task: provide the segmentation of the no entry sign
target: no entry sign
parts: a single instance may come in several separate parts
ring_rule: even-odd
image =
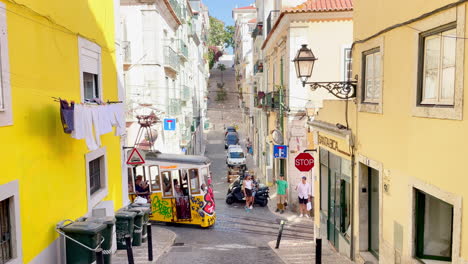
[[[314,166],[314,158],[308,153],[300,153],[295,159],[295,165],[298,170],[302,172],[307,172],[311,170]]]

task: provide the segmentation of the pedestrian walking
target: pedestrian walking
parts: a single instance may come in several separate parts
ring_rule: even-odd
[[[247,147],[247,152],[252,155],[252,145],[249,138],[247,140],[247,145],[246,143]]]
[[[300,217],[304,217],[305,215],[308,219],[310,216],[307,210],[307,204],[311,198],[311,189],[309,183],[307,183],[307,179],[306,176],[302,176],[301,184],[300,182],[296,187],[297,192],[298,190],[298,196],[300,212]]]
[[[246,177],[243,182],[243,186],[246,203],[245,208],[248,211],[252,209],[253,209],[252,204],[252,196],[253,182],[250,175],[246,175]]]
[[[286,201],[288,187],[288,183],[287,182],[284,178],[284,175],[280,175],[280,179],[274,181],[277,186],[277,193],[278,199],[276,212],[284,213],[284,212]]]

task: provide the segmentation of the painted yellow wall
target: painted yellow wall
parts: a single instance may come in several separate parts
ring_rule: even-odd
[[[468,108],[468,93],[465,88],[463,110],[465,114],[462,121],[415,117],[411,114],[414,103],[412,95],[416,88],[415,84],[417,61],[417,31],[409,27],[401,27],[383,35],[384,45],[383,114],[376,114],[360,112],[358,116],[357,137],[358,153],[383,164],[383,170],[388,170],[390,178],[390,194],[383,194],[383,227],[383,239],[388,245],[393,246],[393,221],[403,224],[403,255],[411,256],[408,246],[411,242],[407,236],[409,231],[411,206],[408,184],[412,177],[445,191],[463,197],[461,236],[461,258],[468,261],[468,208],[466,204],[468,179],[466,175],[466,156],[463,152],[468,148],[466,115]],[[376,32],[391,24],[415,17],[421,14],[454,1],[445,0],[431,1],[418,0],[412,1],[402,1],[364,0],[356,1],[354,14],[355,22],[354,38],[358,40]],[[353,51],[353,73],[361,74],[361,50],[359,43]],[[468,68],[465,62],[464,79],[464,86],[467,87]],[[465,61],[467,56],[465,43]]]
[[[20,188],[20,201],[23,257],[25,264],[29,262],[57,238],[57,234],[54,229],[56,223],[65,219],[74,219],[87,213],[85,155],[88,151],[84,140],[75,140],[63,132],[60,120],[59,103],[53,101],[51,96],[80,101],[80,80],[78,50],[78,34],[94,41],[102,47],[102,70],[104,99],[117,100],[117,87],[114,45],[114,12],[113,1],[99,1],[17,0],[17,4],[3,0],[6,4],[13,113],[13,126],[0,127],[3,151],[0,155],[2,169],[0,185],[18,179]],[[107,147],[107,153],[109,184],[109,194],[106,200],[113,200],[116,209],[122,205],[120,153],[119,138],[110,133],[101,137],[103,146]],[[48,16],[50,20],[38,15]]]

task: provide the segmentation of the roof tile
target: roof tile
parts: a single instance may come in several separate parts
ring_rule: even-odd
[[[353,10],[353,0],[308,0],[302,4],[295,7],[288,8],[284,11],[297,13],[306,12],[322,12],[345,11],[349,11]]]

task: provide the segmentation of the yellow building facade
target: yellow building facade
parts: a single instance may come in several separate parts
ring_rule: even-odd
[[[343,252],[340,241],[334,247],[360,264],[369,261],[373,263],[468,263],[468,210],[465,204],[467,196],[463,149],[468,146],[465,136],[468,126],[465,115],[467,110],[466,74],[466,1],[387,1],[356,1],[354,8],[354,41],[352,49],[353,75],[358,75],[356,99],[348,101],[348,129],[336,129],[335,123],[345,124],[345,101],[325,102],[311,126],[315,129],[314,138],[317,147],[351,162],[352,174],[350,178],[352,191],[339,198],[349,199],[352,206],[349,213],[341,201],[334,209],[340,211],[340,217],[350,215],[349,234],[346,228],[338,232],[338,240],[348,238],[350,242],[349,252]],[[320,187],[320,198],[315,200],[315,213],[322,217],[330,215],[330,206],[325,203],[335,190],[324,184],[331,178],[321,170],[322,160],[320,152],[315,168],[316,188]],[[315,218],[315,224],[321,236],[333,242],[333,223]],[[338,153],[340,146],[351,150],[350,156]],[[319,130],[326,127],[328,123],[328,132]],[[340,177],[347,174],[341,171]]]
[[[0,25],[2,33],[0,39],[1,61],[0,114],[0,135],[3,152],[0,156],[2,171],[0,178],[0,206],[2,210],[2,233],[9,229],[9,239],[0,258],[15,263],[59,263],[61,256],[60,240],[55,228],[56,224],[65,219],[75,219],[84,215],[90,215],[94,209],[100,208],[111,214],[123,205],[121,146],[119,137],[111,133],[101,136],[101,145],[94,151],[89,151],[84,140],[77,140],[63,132],[59,106],[52,97],[83,102],[86,97],[86,74],[92,73],[95,90],[94,97],[114,101],[119,99],[115,36],[115,15],[118,1],[62,1],[30,0],[8,1],[0,1]],[[99,183],[90,183],[90,175],[95,169],[90,167],[93,161],[99,172]]]

